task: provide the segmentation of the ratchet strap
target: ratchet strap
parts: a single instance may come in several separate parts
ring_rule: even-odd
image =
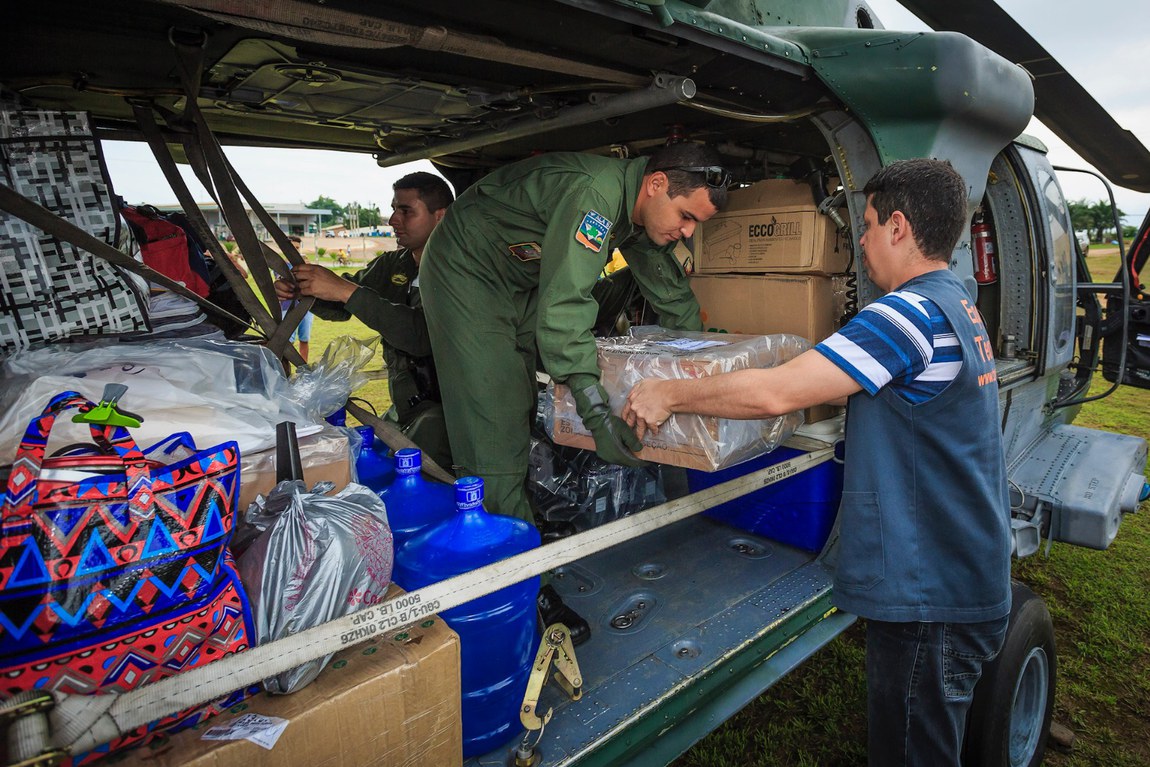
[[[123,694],[77,695],[59,696],[55,707],[48,714],[52,729],[49,743],[28,737],[21,743],[9,743],[9,757],[19,760],[53,747],[85,752],[157,718],[212,700],[314,659],[401,628],[565,564],[599,552],[794,475],[833,458],[833,448],[824,448],[780,463],[582,533],[530,550],[481,568],[413,591],[278,641],[272,642]]]

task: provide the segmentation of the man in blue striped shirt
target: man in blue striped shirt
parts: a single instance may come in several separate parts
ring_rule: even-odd
[[[889,294],[865,308],[837,334],[782,366],[689,380],[642,380],[631,391],[622,415],[641,437],[678,411],[733,418],[768,418],[822,403],[847,404],[846,450],[834,598],[837,607],[867,619],[868,747],[870,765],[959,765],[966,715],[984,663],[996,657],[1005,635],[1010,605],[1009,507],[1002,442],[998,424],[998,391],[993,346],[973,300],[949,269],[949,259],[967,222],[967,186],[949,163],[922,159],[895,163],[876,174],[864,188],[867,198],[861,244],[868,276]]]
[[[938,306],[928,299],[909,290],[900,290],[888,294],[865,308],[857,317],[840,331],[817,346],[818,351],[844,371],[869,394],[874,395],[889,383],[911,403],[924,402],[945,389],[961,368],[962,350],[955,334]]]

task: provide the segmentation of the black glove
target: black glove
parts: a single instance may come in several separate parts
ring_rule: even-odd
[[[589,375],[576,375],[570,377],[567,382],[572,389],[577,411],[584,425],[593,434],[597,456],[610,463],[634,467],[643,467],[647,463],[633,454],[643,446],[631,427],[623,420],[610,412],[607,393],[596,379]]]

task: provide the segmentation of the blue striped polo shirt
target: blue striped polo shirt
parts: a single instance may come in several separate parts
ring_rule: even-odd
[[[962,365],[962,349],[952,327],[935,303],[911,291],[895,291],[870,304],[838,332],[816,346],[820,352],[848,374],[872,397],[884,386],[891,384],[895,392],[912,404],[924,402],[941,392],[957,375]]]

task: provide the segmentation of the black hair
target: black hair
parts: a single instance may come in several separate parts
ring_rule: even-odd
[[[883,168],[868,181],[863,190],[875,211],[879,224],[885,224],[895,210],[900,210],[910,223],[916,243],[924,256],[931,260],[948,261],[967,223],[967,184],[948,161],[921,158],[895,162]]]
[[[668,179],[668,196],[673,197],[690,194],[697,189],[707,187],[710,203],[717,209],[723,209],[727,200],[727,187],[711,187],[707,185],[705,176],[701,173],[684,171],[674,169],[681,167],[723,167],[721,158],[717,152],[701,144],[686,141],[663,146],[650,156],[647,166],[646,175],[660,170],[665,173]]]
[[[440,177],[434,174],[420,171],[408,174],[402,177],[393,184],[393,190],[416,190],[420,199],[431,213],[446,208],[452,204],[454,196],[448,184]]]

